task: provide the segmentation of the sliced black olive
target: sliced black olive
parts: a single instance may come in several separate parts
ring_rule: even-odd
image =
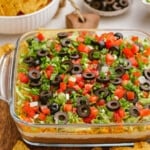
[[[146,79],[150,81],[150,69],[145,69],[143,73]]]
[[[91,72],[86,72],[88,73],[83,73],[82,75],[85,80],[93,80],[95,78],[95,74],[94,74]]]
[[[40,98],[41,104],[45,104],[43,105],[47,104],[48,100],[48,99],[52,97],[52,92],[50,91],[42,91],[40,94]]]
[[[119,32],[117,32],[113,35],[118,39],[123,39],[123,34]]]
[[[42,57],[44,57],[48,55],[48,51],[43,49],[37,51],[37,56]]]
[[[122,8],[116,1],[112,6],[112,7],[114,10],[118,10],[122,9]]]
[[[148,80],[147,79],[144,83],[140,84],[140,89],[144,91],[148,91],[149,93],[150,89],[150,81]]]
[[[48,107],[50,110],[51,114],[54,114],[60,110],[60,108],[59,104],[55,103],[53,103],[48,106]]]
[[[90,114],[90,107],[87,105],[81,105],[77,107],[77,112],[78,116],[84,118],[89,116]]]
[[[91,50],[88,54],[89,59],[92,60],[96,60],[100,59],[100,52],[96,50]]]
[[[80,57],[79,53],[73,53],[69,55],[71,56],[70,57],[71,59],[75,59],[75,60],[80,58]]]
[[[71,41],[71,40],[67,38],[62,38],[64,39],[60,39],[62,40],[60,41],[62,46],[64,47],[68,47],[70,45]]]
[[[129,70],[132,66],[131,62],[129,60],[125,59],[122,65],[121,63],[121,65],[125,70]]]
[[[95,90],[94,89],[94,94],[97,96],[105,99],[109,94],[109,91],[107,89],[103,88],[99,88]]]
[[[35,59],[34,62],[34,66],[37,66],[41,64],[41,63],[40,59]]]
[[[89,101],[87,100],[88,99],[82,96],[78,96],[80,97],[77,97],[77,106],[84,105],[89,105]]]
[[[30,87],[40,87],[42,83],[41,82],[41,81],[34,82],[32,81],[29,83]]]
[[[134,91],[134,99],[129,99],[127,96],[127,94],[125,94],[125,97],[128,101],[134,103],[132,104],[136,104],[137,101],[138,103],[138,96]]]
[[[58,75],[54,78],[55,79],[50,82],[52,84],[50,85],[58,86],[59,84],[62,80],[60,76]]]
[[[71,61],[70,60],[66,60],[62,62],[62,66],[63,68],[67,73],[71,71],[73,67],[73,65]],[[65,67],[64,68],[64,66],[65,66]]]
[[[41,76],[40,72],[38,70],[34,69],[33,69],[29,71],[28,75],[31,81],[32,80],[34,82],[38,81],[39,79],[40,81]]]
[[[83,70],[81,66],[82,65],[76,64],[74,64],[71,71],[72,74],[81,74]]]
[[[58,33],[57,34],[57,35],[60,39],[68,37],[68,33],[66,32],[60,32]]]
[[[100,8],[101,10],[102,4],[99,0],[95,0],[97,1],[93,1],[90,3],[91,7],[92,7],[99,10]]]
[[[111,54],[114,54],[118,56],[120,55],[120,48],[117,46],[113,46],[109,48]]]
[[[116,2],[114,1],[116,0],[106,0],[106,4],[111,5]]]
[[[114,111],[119,109],[120,108],[120,104],[118,100],[114,100],[110,101],[106,103],[106,107],[111,111]]]
[[[26,57],[24,60],[24,63],[28,64],[29,66],[33,66],[34,64],[34,58],[32,56],[28,56],[30,57]]]
[[[99,50],[103,50],[101,49],[105,48],[105,42],[102,40],[98,42]]]
[[[116,78],[112,80],[111,79],[111,83],[115,85],[118,85],[122,83],[122,79],[120,78]]]
[[[140,115],[139,109],[135,106],[132,106],[129,110],[129,114],[132,116],[137,117]]]
[[[119,4],[123,7],[127,7],[128,5],[128,0],[119,0]]]
[[[121,66],[119,68],[118,66],[115,70],[115,74],[116,72],[117,77],[121,77],[125,72],[124,68]]]
[[[106,83],[110,81],[108,80],[110,80],[108,76],[102,77],[100,76],[96,78],[96,81],[102,83]]]
[[[66,124],[68,121],[68,117],[67,113],[59,111],[60,112],[56,112],[54,115],[54,120],[56,124]]]

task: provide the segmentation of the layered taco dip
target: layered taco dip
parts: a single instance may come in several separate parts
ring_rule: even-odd
[[[137,123],[148,122],[150,119],[150,43],[148,39],[143,39],[135,35],[129,36],[125,36],[120,32],[108,32],[100,33],[92,31],[74,31],[70,32],[58,32],[55,36],[46,35],[41,32],[25,40],[20,49],[20,56],[18,60],[15,89],[16,97],[16,115],[22,120],[26,122],[38,124],[114,124]]]

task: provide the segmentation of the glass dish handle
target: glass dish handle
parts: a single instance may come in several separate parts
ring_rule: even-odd
[[[10,96],[11,90],[10,92],[11,88],[10,89],[11,82],[10,84],[11,78],[11,74],[12,58],[12,52],[10,52],[5,54],[1,57],[0,58],[0,100],[4,100],[4,101],[9,103]]]

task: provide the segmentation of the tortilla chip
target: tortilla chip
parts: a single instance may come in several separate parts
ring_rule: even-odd
[[[44,7],[52,1],[53,0],[10,0],[12,1],[8,0],[1,0],[0,3],[0,16],[15,16],[19,15],[28,14],[36,11]]]
[[[31,150],[21,141],[19,139],[15,145],[12,150]]]
[[[9,43],[6,44],[1,46],[0,47],[0,57],[6,53],[7,53],[13,50],[14,49],[14,45]]]

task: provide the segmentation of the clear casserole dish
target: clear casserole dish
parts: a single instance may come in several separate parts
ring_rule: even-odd
[[[0,84],[0,98],[10,103],[10,111],[13,118],[23,139],[28,143],[34,145],[52,146],[67,145],[106,145],[112,145],[116,143],[124,144],[144,140],[149,140],[150,136],[150,74],[149,70],[150,66],[150,46],[149,35],[141,31],[131,30],[97,30],[91,29],[51,30],[44,30],[30,32],[25,34],[18,40],[15,51],[11,54],[7,54],[0,59],[0,67],[1,71],[0,76],[1,81]]]

